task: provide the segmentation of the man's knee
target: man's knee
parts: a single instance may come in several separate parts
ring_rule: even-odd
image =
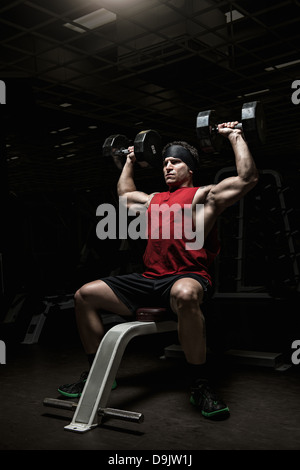
[[[78,304],[82,302],[87,300],[89,288],[88,289],[88,284],[81,286],[75,293],[74,298],[75,304]]]
[[[97,283],[93,282],[85,284],[76,291],[74,297],[75,305],[77,305],[81,303],[88,303],[92,301],[96,296],[97,298],[101,297],[101,291],[102,281],[98,281]]]
[[[191,278],[187,278],[185,279],[181,279],[174,284],[171,290],[170,296],[171,300],[171,305],[177,309],[179,308],[183,308],[187,306],[198,306],[202,303],[203,295],[203,288],[199,282]]]

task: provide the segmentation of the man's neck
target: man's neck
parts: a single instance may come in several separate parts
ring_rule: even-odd
[[[177,190],[178,189],[186,188],[190,187],[194,187],[193,183],[191,182],[189,183],[185,183],[177,185],[168,185],[168,188],[169,192],[173,192]]]

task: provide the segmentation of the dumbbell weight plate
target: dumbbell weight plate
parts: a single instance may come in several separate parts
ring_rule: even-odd
[[[129,140],[125,135],[117,134],[118,135],[113,135],[107,138],[104,143],[102,149],[104,157],[112,157],[114,162],[117,167],[122,170],[126,160],[126,154],[119,151],[122,150],[127,149],[130,144]]]
[[[142,166],[161,167],[162,163],[161,159],[162,151],[162,144],[161,137],[156,131],[149,129],[151,130],[145,130],[138,133],[134,141],[134,152],[138,163]]]
[[[223,145],[223,138],[215,129],[219,121],[218,121],[215,110],[206,110],[208,111],[199,112],[197,118],[196,126],[196,130],[200,145],[201,148],[204,153],[209,153],[220,152]]]
[[[255,101],[253,102],[245,103],[242,108],[241,117],[243,132],[247,141],[254,145],[263,145],[265,142],[265,135],[266,131],[265,127],[265,119],[263,109],[261,102]]]

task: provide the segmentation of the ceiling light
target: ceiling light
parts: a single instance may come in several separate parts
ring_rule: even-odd
[[[244,94],[245,98],[246,96],[250,96],[260,94],[265,93],[270,91],[270,89],[262,89],[264,90],[259,90],[254,92],[246,93]]]
[[[80,33],[84,33],[85,29],[79,27],[82,26],[88,29],[94,29],[109,23],[116,21],[116,14],[109,11],[101,7],[100,9],[88,14],[78,18],[72,21],[72,23],[68,23],[64,24],[64,26],[75,31]],[[72,24],[76,22],[76,25]],[[75,26],[78,24],[79,26]]]
[[[64,26],[76,32],[80,33],[84,33],[86,31],[82,28],[81,28],[69,23],[65,23],[67,24],[64,24]]]
[[[243,17],[245,16],[238,11],[235,9],[225,13],[226,19],[226,23],[229,23],[237,20],[241,18],[245,18]]]
[[[65,107],[65,108],[73,105],[69,103],[62,103],[61,105],[60,103],[60,107]]]
[[[296,60],[280,64],[276,65],[277,66],[269,67],[265,68],[265,71],[273,71],[277,69],[288,67],[295,64],[300,63],[300,59]]]
[[[71,141],[67,142],[61,143],[61,146],[65,146],[70,145],[74,143],[74,141]]]

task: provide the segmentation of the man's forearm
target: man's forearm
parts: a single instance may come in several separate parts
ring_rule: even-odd
[[[235,156],[236,165],[238,176],[246,182],[257,181],[258,177],[258,172],[253,158],[248,146],[243,137],[242,134],[233,132],[229,137]]]
[[[117,186],[118,195],[121,196],[126,193],[136,191],[136,187],[134,181],[134,163],[130,160],[127,159],[119,179]]]

